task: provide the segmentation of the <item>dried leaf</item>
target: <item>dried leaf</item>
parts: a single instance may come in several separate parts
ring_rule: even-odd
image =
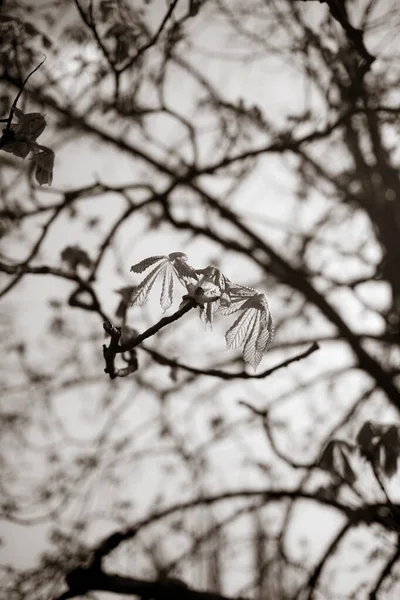
[[[331,473],[336,473],[334,465],[334,458],[335,440],[330,440],[325,447],[318,462],[318,467],[323,470],[327,471]]]
[[[381,437],[381,443],[384,449],[383,472],[388,477],[392,477],[397,471],[398,460],[400,453],[400,438],[398,426],[391,425]]]
[[[38,146],[40,152],[34,152],[32,159],[36,166],[35,176],[37,181],[40,185],[46,184],[51,185],[53,177],[53,172],[55,155],[52,149],[43,146]]]
[[[361,428],[356,438],[356,442],[361,456],[370,461],[374,460],[374,457],[376,453],[376,441],[379,434],[375,426],[370,422],[366,421]]]
[[[12,107],[14,114],[18,119],[18,125],[12,125],[16,141],[31,142],[35,142],[36,140],[43,132],[46,126],[46,122],[44,116],[39,113],[25,113],[16,107]]]
[[[31,150],[31,144],[26,142],[21,142],[15,141],[17,142],[6,143],[2,149],[7,152],[13,154],[18,157],[23,159],[26,158]]]
[[[74,270],[80,265],[90,268],[92,264],[92,262],[88,255],[86,251],[76,245],[66,247],[61,253],[61,259],[69,264],[70,268]]]

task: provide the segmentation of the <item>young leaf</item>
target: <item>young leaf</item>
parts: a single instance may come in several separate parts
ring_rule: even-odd
[[[161,255],[159,256],[155,256],[148,258],[147,258],[132,266],[131,265],[130,271],[139,274],[143,272],[152,265],[161,260],[167,257]]]
[[[221,303],[220,312],[224,315],[229,315],[241,309],[245,303],[248,299],[253,297],[259,293],[256,289],[244,286],[241,286],[237,284],[233,284],[227,280],[227,284],[229,300],[229,303],[225,304]]]
[[[204,269],[195,270],[195,276],[197,280],[194,284],[192,280],[185,281],[189,296],[195,299],[199,306],[200,319],[206,324],[210,324],[211,329],[215,313],[219,311],[221,300],[225,306],[230,303],[230,299],[225,299],[226,293],[225,289],[228,281],[225,277],[216,267],[209,266]]]
[[[264,294],[256,292],[249,296],[251,288],[245,288],[244,291],[240,290],[227,310],[221,309],[224,314],[240,309],[244,311],[237,319],[226,334],[226,340],[228,348],[235,348],[244,344],[243,356],[245,361],[251,365],[256,369],[265,353],[268,349],[272,341],[274,330],[272,318],[269,309],[268,302]],[[242,293],[246,295],[241,296]]]
[[[216,312],[216,302],[210,302],[206,304],[205,305],[203,309],[200,306],[200,317],[203,321],[205,325],[209,325],[211,330],[212,328],[213,321],[214,317],[214,313]]]
[[[165,312],[171,305],[173,300],[173,280],[176,276],[181,284],[187,286],[187,282],[194,279],[196,282],[198,277],[194,269],[187,264],[187,257],[184,253],[178,252],[167,255],[154,256],[143,260],[131,267],[131,272],[141,273],[153,265],[159,263],[136,288],[131,299],[131,305],[143,305],[147,300],[151,290],[157,278],[162,272],[164,273],[160,303]]]
[[[231,304],[230,293],[230,289],[232,284],[228,278],[216,267],[210,265],[204,269],[196,270],[196,273],[202,276],[199,283],[204,289],[208,283],[213,287],[218,288],[220,297],[220,302],[222,306],[227,307]]]
[[[257,339],[257,350],[264,354],[267,352],[272,342],[274,334],[274,325],[271,313],[270,313],[268,309],[268,313],[262,313],[261,325],[261,329],[259,335]]]
[[[199,308],[200,318],[205,325],[209,325],[211,330],[214,319],[215,314],[218,310],[220,301],[220,297],[215,294],[218,294],[218,290],[215,288],[212,290],[208,290],[205,294],[201,287],[197,287],[197,290],[203,291],[203,293],[199,295],[194,294],[194,298],[195,298],[197,302],[203,302],[203,304],[199,304]]]
[[[258,366],[262,358],[263,354],[257,348],[257,344],[260,331],[260,313],[256,312],[252,329],[248,336],[243,349],[243,357],[246,363],[250,364],[255,370]]]
[[[143,305],[147,300],[151,290],[157,278],[164,267],[165,263],[163,262],[156,266],[145,278],[136,288],[132,295],[130,304],[132,306]]]
[[[173,299],[174,281],[172,267],[170,263],[166,263],[165,267],[164,272],[160,302],[162,308],[165,312],[172,305]]]
[[[176,252],[168,255],[169,260],[173,266],[176,274],[182,283],[186,283],[188,281],[193,280],[197,281],[199,279],[195,270],[189,265],[187,263],[188,258],[187,255],[181,252]]]
[[[256,315],[256,311],[253,308],[243,312],[236,320],[233,324],[228,330],[225,336],[228,349],[233,349],[237,348],[243,344],[246,340],[248,336],[252,331],[254,319]]]

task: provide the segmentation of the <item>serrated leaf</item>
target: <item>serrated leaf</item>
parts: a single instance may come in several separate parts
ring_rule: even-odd
[[[132,295],[130,305],[133,306],[140,306],[144,304],[147,300],[151,290],[158,276],[164,265],[162,263],[155,267],[145,278],[137,287]]]
[[[257,348],[257,342],[259,334],[260,320],[260,314],[257,312],[253,318],[253,324],[252,328],[248,332],[244,345],[243,353],[243,357],[246,363],[250,364],[255,370],[259,364],[262,358],[262,354]]]
[[[160,304],[164,311],[166,311],[172,305],[173,299],[174,281],[173,272],[171,264],[167,262],[164,267],[164,273],[162,285],[162,289],[160,299]]]
[[[158,256],[155,256],[147,258],[132,266],[131,265],[130,271],[139,274],[143,272],[152,265],[159,261],[163,259],[167,259],[167,257],[162,255]]]
[[[198,278],[194,269],[187,264],[187,255],[181,252],[176,252],[168,255],[162,255],[150,257],[143,260],[131,267],[131,272],[141,273],[151,266],[158,262],[159,263],[145,279],[138,286],[132,298],[132,305],[141,305],[146,302],[157,277],[163,272],[164,274],[160,299],[160,303],[164,311],[170,307],[173,301],[174,279],[175,275],[182,285],[186,286],[190,279],[197,281]]]
[[[247,298],[253,296],[259,292],[254,288],[237,284],[232,284],[231,288],[231,292],[232,296],[239,298]]]
[[[218,300],[214,302],[206,302],[203,306],[199,306],[200,319],[203,321],[206,326],[209,325],[211,330],[213,325],[214,315],[217,310]]]
[[[178,259],[184,261],[185,263],[188,259],[188,257],[185,253],[181,252],[173,252],[168,255],[168,259],[172,262],[173,262]]]
[[[264,317],[262,326],[261,326],[259,335],[257,339],[257,348],[261,353],[265,354],[269,348],[272,342],[274,334],[274,326],[271,314],[268,311],[268,315]]]
[[[259,293],[255,289],[247,287],[229,283],[229,293],[228,293],[230,302],[228,303],[221,304],[220,309],[219,308],[220,313],[227,316],[241,309],[248,299]]]
[[[251,288],[238,289],[234,296],[232,304],[226,311],[223,307],[220,311],[223,314],[228,314],[237,310],[235,304],[244,312],[238,318],[227,332],[226,337],[228,348],[235,348],[244,343],[243,357],[245,361],[256,369],[260,362],[264,354],[268,349],[272,341],[274,330],[272,318],[269,310],[268,303],[265,295],[258,292],[253,293]]]
[[[212,328],[213,319],[215,308],[215,303],[207,303],[205,307],[205,323],[210,325],[210,328]]]
[[[251,310],[244,311],[236,320],[226,333],[225,337],[226,339],[227,347],[231,349],[235,349],[243,344],[248,334],[251,330],[253,326],[253,321],[256,315],[254,309],[249,309]]]
[[[185,283],[189,280],[197,281],[198,277],[196,271],[189,265],[187,263],[188,258],[186,254],[177,252],[169,254],[169,259],[178,277],[178,279]]]

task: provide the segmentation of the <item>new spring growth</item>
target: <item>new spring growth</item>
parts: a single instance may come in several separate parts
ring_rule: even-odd
[[[130,271],[140,274],[152,267],[149,273],[133,291],[130,301],[130,306],[140,306],[146,302],[157,279],[162,276],[162,286],[160,298],[160,304],[164,311],[172,306],[175,283],[181,284],[186,290],[179,308],[194,300],[199,309],[199,317],[207,324],[211,326],[215,315],[229,315],[239,311],[239,316],[227,331],[225,336],[227,347],[232,349],[243,346],[243,359],[256,370],[262,358],[271,345],[274,333],[274,325],[266,296],[255,289],[231,282],[217,267],[210,265],[203,269],[195,269],[189,265],[187,255],[181,252],[175,252],[168,255],[160,255],[147,258],[132,266]]]

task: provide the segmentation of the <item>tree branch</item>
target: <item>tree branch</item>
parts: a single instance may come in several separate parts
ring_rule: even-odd
[[[106,573],[101,570],[92,567],[86,568],[79,567],[68,574],[66,578],[69,586],[69,591],[65,592],[55,600],[65,600],[85,594],[90,591],[104,591],[124,595],[132,595],[141,598],[150,598],[153,600],[181,600],[230,600],[229,598],[220,594],[201,591],[190,588],[183,582],[172,578],[168,578],[152,581]],[[246,600],[241,597],[237,597],[231,600]]]
[[[155,350],[146,347],[142,349],[155,359],[160,364],[165,364],[174,368],[178,368],[194,374],[215,377],[225,380],[242,379],[262,379],[267,377],[276,371],[286,367],[294,362],[299,361],[307,357],[320,348],[319,343],[315,342],[306,350],[280,363],[275,366],[256,374],[250,374],[245,371],[243,371],[232,373],[217,369],[202,369],[189,366],[172,359],[168,359]]]
[[[103,345],[103,353],[106,363],[106,367],[104,371],[109,374],[110,378],[113,379],[118,376],[125,376],[129,373],[123,370],[115,368],[115,359],[117,354],[133,350],[146,339],[156,334],[162,328],[176,321],[196,306],[195,300],[189,300],[177,311],[172,315],[168,317],[164,317],[157,323],[138,336],[120,345],[119,340],[122,332],[108,321],[103,324],[104,330],[111,336],[111,340],[109,346]]]
[[[108,320],[107,316],[102,309],[96,294],[93,288],[75,272],[67,271],[57,267],[51,267],[47,265],[33,266],[27,264],[9,265],[0,261],[0,270],[8,274],[14,274],[19,278],[26,274],[35,275],[51,275],[72,281],[78,283],[78,288],[70,295],[70,306],[77,306],[86,310],[90,310],[96,312],[101,316],[103,320]],[[92,300],[91,304],[86,303],[79,299],[79,294],[83,292],[88,293]]]

